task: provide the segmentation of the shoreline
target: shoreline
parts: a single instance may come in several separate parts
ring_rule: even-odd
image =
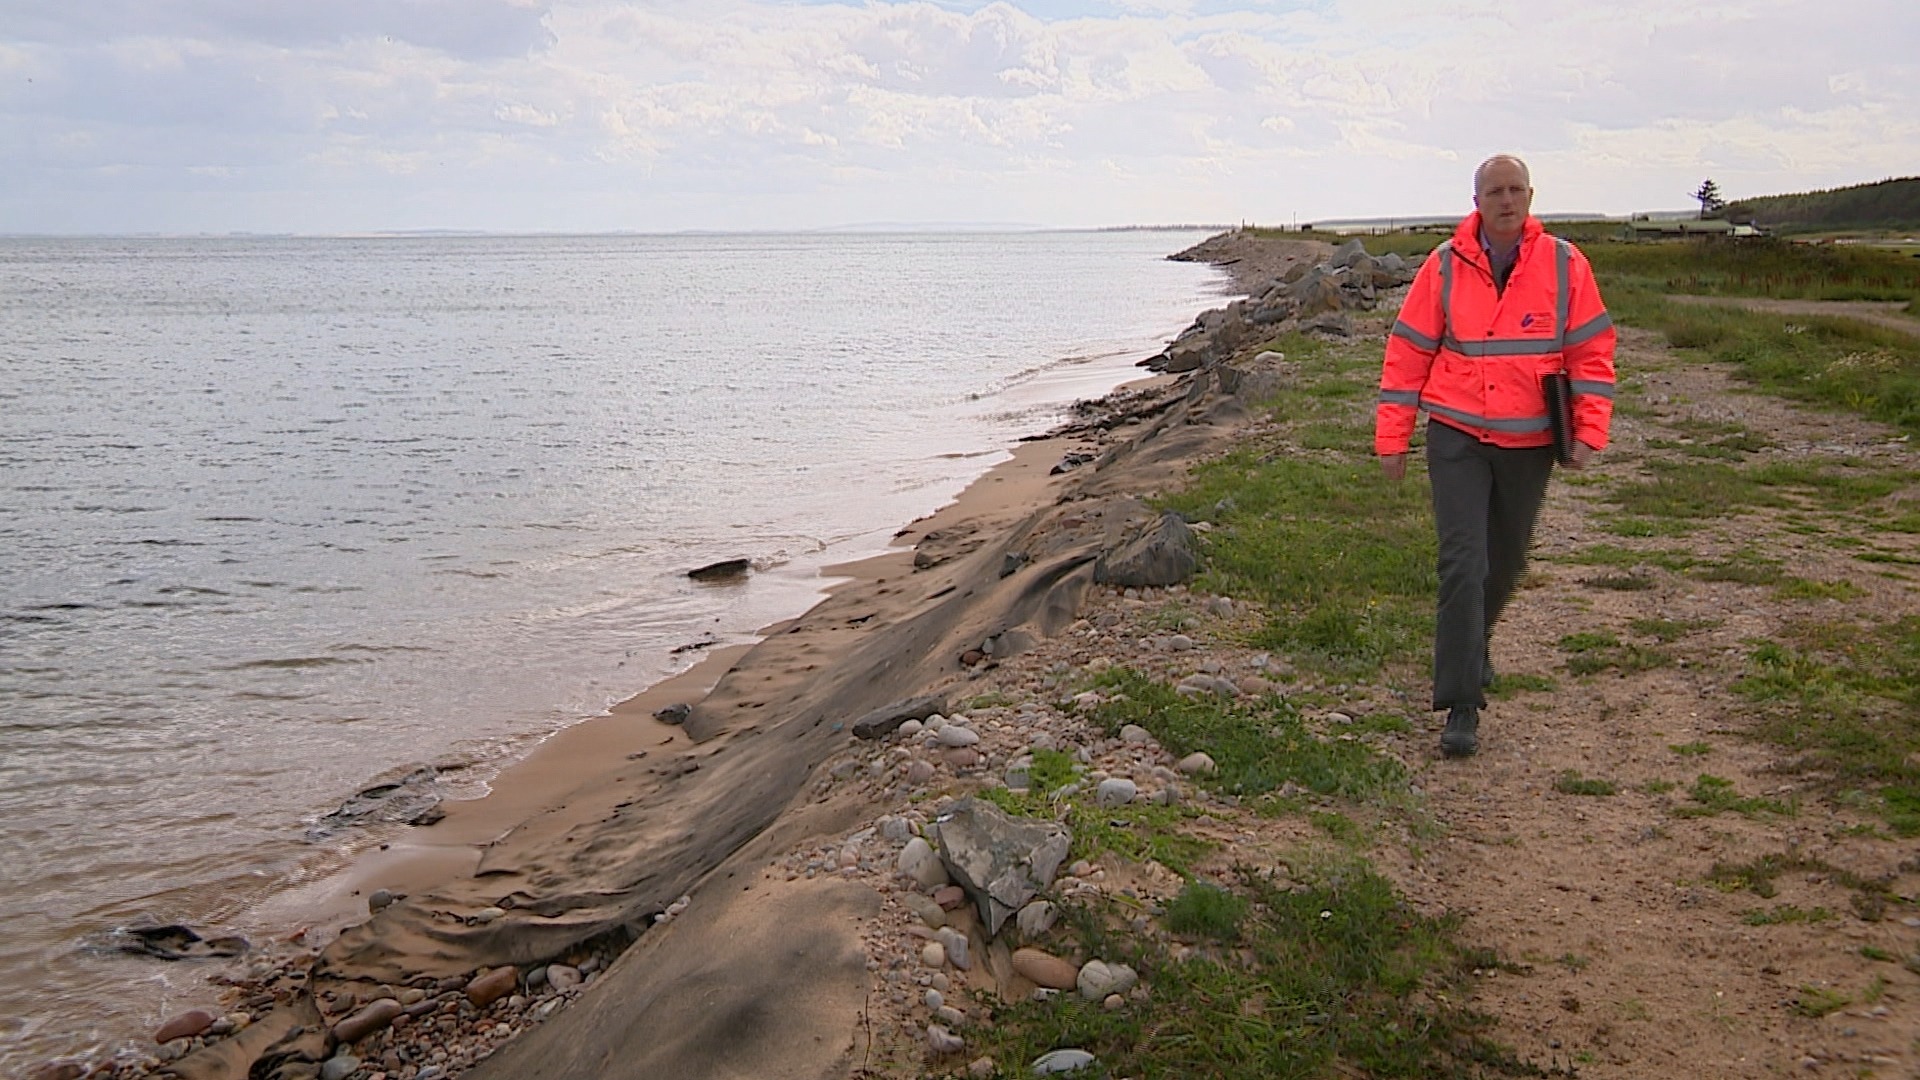
[[[1014,444],[1011,457],[984,473],[942,507],[900,529],[882,555],[822,568],[822,576],[841,578],[798,618],[768,626],[756,644],[724,647],[601,714],[563,729],[495,777],[488,797],[447,802],[443,821],[409,830],[352,858],[347,868],[274,898],[264,909],[308,924],[297,951],[272,963],[282,973],[313,960],[313,977],[293,994],[274,994],[276,1006],[302,994],[325,1003],[320,1019],[345,1017],[366,996],[345,988],[373,980],[445,980],[502,963],[529,963],[559,953],[554,940],[585,942],[668,912],[704,879],[746,852],[819,825],[783,812],[830,750],[824,746],[784,756],[778,789],[749,781],[729,796],[747,795],[759,813],[734,813],[728,828],[674,854],[675,872],[617,915],[602,912],[585,939],[573,919],[564,934],[534,934],[531,942],[509,942],[513,897],[533,895],[504,887],[529,880],[524,851],[552,851],[595,822],[610,821],[637,803],[653,803],[646,829],[659,835],[687,832],[675,822],[738,799],[705,799],[705,805],[689,805],[675,795],[682,782],[737,742],[793,725],[795,714],[775,723],[752,723],[751,710],[766,707],[770,683],[819,729],[830,712],[850,719],[896,694],[875,685],[926,683],[937,665],[921,665],[919,675],[871,669],[828,694],[807,694],[813,671],[844,672],[877,642],[875,605],[911,622],[915,607],[955,591],[951,583],[903,604],[898,582],[960,559],[1034,515],[1092,467],[1055,476],[1052,467],[1070,455],[1111,455],[1118,438],[1101,429],[1158,395],[1158,410],[1177,403],[1176,379],[1143,373],[1080,409],[1101,419],[1065,423]],[[200,1050],[170,1071],[178,1076],[237,1076],[247,1069],[215,1064]],[[686,726],[661,724],[652,713],[676,702],[694,706]],[[397,900],[376,919],[367,918],[367,900],[380,891]],[[915,669],[898,655],[886,655],[878,669]],[[316,954],[304,945],[341,934]],[[460,921],[456,931],[431,925],[450,916]],[[794,635],[810,638],[803,647],[783,648]],[[1237,276],[1224,296],[1245,285]]]

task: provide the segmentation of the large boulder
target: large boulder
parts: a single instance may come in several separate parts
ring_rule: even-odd
[[[1199,566],[1194,534],[1183,519],[1170,512],[1098,557],[1094,570],[1095,582],[1123,587],[1162,587],[1181,583],[1189,579]]]
[[[1337,268],[1344,268],[1353,265],[1357,260],[1368,258],[1363,242],[1357,237],[1346,242],[1336,249],[1331,258],[1331,265]]]
[[[1288,294],[1296,316],[1304,318],[1326,311],[1336,311],[1346,306],[1339,278],[1322,266],[1316,266],[1289,287]]]
[[[1051,820],[1014,818],[993,805],[970,796],[955,804],[935,825],[942,861],[951,876],[975,903],[990,937],[1036,895],[1051,885],[1068,852],[1070,837],[1065,827]]]
[[[945,697],[941,695],[928,695],[893,703],[865,714],[852,725],[852,733],[858,738],[871,740],[886,737],[908,720],[923,720],[946,709]]]

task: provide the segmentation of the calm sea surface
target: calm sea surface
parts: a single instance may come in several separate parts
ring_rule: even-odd
[[[679,645],[752,641],[755,629],[805,610],[825,584],[820,567],[877,552],[898,526],[943,504],[1020,435],[1046,429],[1072,400],[1107,392],[1219,294],[1214,270],[1163,260],[1201,234],[1197,233],[307,239],[0,239],[0,1070],[142,1034],[171,1010],[209,1003],[203,968],[122,957],[97,946],[111,928],[151,920],[270,935],[252,911],[350,854],[353,834],[309,835],[318,818],[367,785],[434,764],[450,797],[476,796],[497,769],[558,728],[601,711],[694,659]],[[737,555],[761,568],[747,585],[718,588],[688,582],[686,568]]]

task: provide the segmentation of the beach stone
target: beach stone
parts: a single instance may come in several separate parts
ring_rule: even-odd
[[[937,1023],[928,1025],[927,1033],[928,1045],[935,1055],[946,1055],[960,1052],[965,1046],[964,1039],[953,1033],[943,1025]]]
[[[936,940],[944,947],[947,962],[957,969],[963,971],[971,970],[970,946],[968,937],[956,928],[949,926],[936,930]]]
[[[966,1017],[964,1013],[956,1007],[944,1004],[933,1011],[935,1019],[949,1028],[958,1027],[965,1023]]]
[[[518,971],[513,965],[507,965],[475,978],[466,986],[466,998],[476,1007],[483,1008],[495,1001],[512,993],[518,985]],[[553,974],[549,969],[549,981]]]
[[[684,703],[673,703],[653,712],[654,718],[662,723],[675,726],[684,725],[691,717],[691,705]]]
[[[206,1010],[194,1009],[178,1015],[164,1023],[155,1033],[154,1042],[163,1045],[177,1039],[198,1036],[207,1030],[215,1021],[215,1016]]]
[[[950,748],[970,747],[978,743],[981,738],[978,732],[957,724],[950,724],[941,728],[936,737],[941,745]]]
[[[321,1067],[319,1075],[320,1080],[344,1080],[360,1067],[360,1060],[350,1055],[342,1054],[327,1060]]]
[[[1021,760],[1010,764],[1005,771],[1003,777],[1003,783],[1010,791],[1026,791],[1032,787],[1031,770],[1032,766],[1030,760]]]
[[[578,969],[567,965],[551,964],[547,968],[547,982],[557,991],[563,991],[581,985],[585,978]]]
[[[906,893],[902,899],[903,904],[912,915],[929,928],[937,929],[947,924],[946,909],[929,897],[916,893]]]
[[[989,1056],[984,1056],[969,1063],[968,1070],[969,1076],[977,1080],[990,1080],[996,1070],[995,1060]]]
[[[940,857],[947,871],[975,902],[990,938],[1024,905],[1051,884],[1067,854],[1070,838],[1068,831],[1056,821],[1015,819],[991,804],[969,796],[952,805],[936,827],[941,845]]]
[[[1133,801],[1137,794],[1137,786],[1133,780],[1122,778],[1111,778],[1100,782],[1096,790],[1096,803],[1103,807],[1114,807],[1127,805]]]
[[[25,1080],[78,1080],[86,1074],[87,1067],[77,1062],[67,1061],[52,1061],[41,1064],[25,1074]]]
[[[928,988],[923,995],[923,1001],[928,1010],[936,1010],[944,1005],[944,998],[940,990]]]
[[[953,911],[964,905],[966,901],[966,891],[957,885],[945,885],[935,890],[932,895],[932,899],[943,909],[947,911]]]
[[[368,1004],[350,1016],[336,1023],[331,1031],[335,1039],[340,1044],[350,1044],[390,1025],[395,1018],[403,1014],[404,1009],[395,998],[380,998]]]
[[[1216,770],[1217,766],[1213,758],[1204,752],[1197,751],[1181,759],[1177,766],[1180,772],[1189,775],[1196,775],[1212,773]]]
[[[713,562],[687,571],[686,576],[693,580],[705,582],[738,580],[748,575],[752,568],[752,563],[748,558],[740,557]]]
[[[977,767],[981,760],[979,752],[971,746],[949,748],[943,752],[943,758],[949,766],[957,770],[965,770]]]
[[[1036,900],[1024,906],[1019,910],[1016,920],[1019,931],[1023,938],[1033,940],[1044,934],[1054,926],[1058,917],[1058,910],[1050,901]]]
[[[923,948],[921,954],[921,961],[924,967],[936,969],[943,967],[947,959],[944,946],[938,940],[926,944]]]
[[[1122,742],[1131,745],[1149,745],[1153,740],[1151,733],[1143,727],[1133,724],[1127,724],[1122,727],[1119,736]]]
[[[394,901],[394,897],[390,890],[384,889],[378,889],[368,896],[368,906],[370,913],[376,913],[391,905]]]
[[[1094,582],[1125,588],[1172,585],[1186,581],[1198,567],[1194,533],[1177,513],[1168,512],[1112,549],[1104,552],[1095,560]]]
[[[505,910],[495,906],[489,906],[476,911],[471,917],[471,922],[477,925],[486,925],[497,920],[505,915]]]
[[[881,818],[878,824],[879,831],[882,837],[890,841],[904,843],[913,837],[912,822],[905,817],[897,815],[888,815]]]
[[[1039,986],[1059,990],[1073,989],[1077,984],[1079,969],[1071,962],[1038,949],[1021,947],[1012,953],[1012,965],[1015,971]]]
[[[1105,1011],[1116,1011],[1124,1007],[1125,999],[1119,994],[1116,993],[1107,995],[1103,1000],[1102,1006]]]
[[[923,784],[931,780],[936,773],[936,768],[928,761],[915,759],[908,767],[905,775],[908,783],[915,784]]]
[[[949,884],[949,877],[941,857],[935,853],[926,839],[916,836],[904,846],[896,861],[897,871],[912,879],[923,888],[930,889]]]
[[[855,736],[862,739],[878,739],[890,734],[909,720],[924,721],[929,717],[944,711],[945,699],[938,695],[928,695],[897,702],[869,712],[854,722],[852,729]]]
[[[1050,1075],[1074,1072],[1092,1065],[1096,1060],[1093,1054],[1077,1048],[1067,1048],[1049,1052],[1036,1059],[1032,1064],[1032,1070],[1035,1075]]]
[[[921,733],[924,729],[923,723],[918,720],[906,720],[897,730],[897,734],[903,738],[910,738]]]
[[[1094,958],[1082,966],[1077,977],[1076,986],[1082,998],[1088,1001],[1103,1000],[1108,994],[1124,994],[1138,983],[1138,975],[1132,968],[1124,964],[1110,964]]]

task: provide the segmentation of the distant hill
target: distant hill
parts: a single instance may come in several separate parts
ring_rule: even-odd
[[[1793,232],[1837,230],[1920,230],[1920,177],[1909,177],[1819,191],[1744,199],[1728,206],[1725,216],[1736,221],[1748,220],[1776,231]]]

